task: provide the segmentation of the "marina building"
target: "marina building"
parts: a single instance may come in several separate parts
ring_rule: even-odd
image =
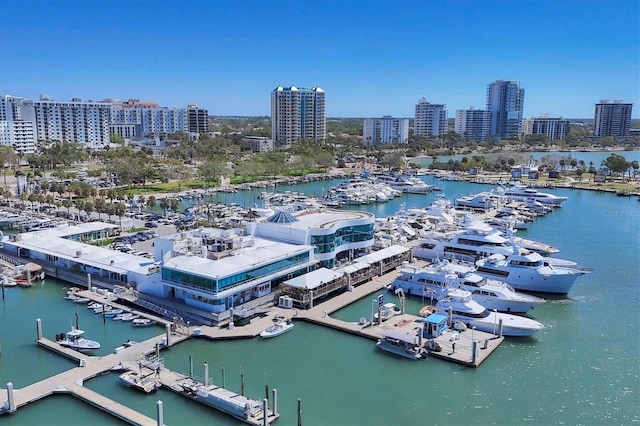
[[[313,141],[326,139],[326,126],[325,93],[320,87],[306,88],[300,88],[293,86],[286,88],[279,86],[271,92],[271,113],[272,139],[276,141],[277,148],[285,149],[301,140]]]
[[[541,134],[546,135],[551,140],[564,140],[568,133],[570,126],[569,121],[562,118],[551,118],[547,115],[542,115],[541,117],[533,118],[535,117],[530,117],[524,120],[522,128],[524,135]]]
[[[365,143],[374,145],[392,143],[405,143],[408,141],[409,123],[409,119],[393,118],[390,116],[384,116],[381,118],[369,118],[364,120],[363,131],[363,140]]]
[[[472,107],[467,110],[457,110],[455,118],[454,131],[459,134],[478,142],[486,140],[490,133],[491,129],[491,112],[487,110],[477,110]]]
[[[611,102],[608,100],[602,100],[595,105],[594,128],[593,137],[604,137],[608,136],[619,137],[624,137],[629,135],[631,125],[632,109],[633,103],[625,103],[621,100],[615,100]]]
[[[501,140],[508,139],[519,136],[522,132],[522,121],[524,101],[524,89],[520,87],[519,82],[515,81],[499,80],[489,84],[487,90],[486,105],[486,109],[491,112],[491,124],[490,135],[497,140]]]
[[[429,137],[444,135],[447,131],[448,123],[448,115],[446,105],[442,104],[430,104],[424,96],[415,107],[414,136]]]

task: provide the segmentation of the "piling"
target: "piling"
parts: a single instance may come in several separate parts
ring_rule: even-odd
[[[91,276],[88,272],[87,274],[87,289],[90,290],[91,290]]]
[[[268,399],[264,398],[262,402],[263,416],[263,426],[268,426]]]
[[[27,281],[27,285],[30,286],[31,286],[32,281],[30,268],[28,268],[28,267],[24,269],[26,269]]]
[[[164,426],[163,413],[163,403],[160,399],[156,402],[157,414],[157,426]]]
[[[503,331],[503,321],[502,317],[499,321],[498,328],[498,336],[501,337],[502,337]]]
[[[233,308],[230,308],[230,321],[228,327],[229,330],[232,330],[234,327],[234,312]]]
[[[221,369],[221,386],[222,388],[226,388],[225,385],[225,369],[223,366]]]
[[[299,397],[297,400],[297,426],[302,426],[302,421],[301,412],[302,414],[301,405],[301,401]]]
[[[37,336],[37,340],[41,340],[43,336],[42,333],[42,321],[39,317],[36,321]]]
[[[209,369],[207,361],[206,363],[205,361],[203,365],[204,367],[204,386],[208,386],[209,384]]]
[[[14,395],[14,391],[12,382],[8,382],[7,384],[8,404],[9,412],[13,414],[16,410],[16,405]]]
[[[273,414],[276,416],[278,416],[278,408],[277,393],[277,389],[273,388],[272,391],[273,396],[272,399],[273,399],[272,408]]]
[[[191,355],[189,357],[189,378],[193,378],[193,359]]]
[[[474,364],[476,363],[477,353],[477,343],[474,339],[474,341],[472,341],[472,363]]]
[[[166,339],[166,343],[167,347],[171,346],[171,324],[165,324]]]

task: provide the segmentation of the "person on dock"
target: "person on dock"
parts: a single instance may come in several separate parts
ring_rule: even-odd
[[[157,366],[155,372],[156,373],[155,376],[156,378],[160,378],[161,367],[159,366]]]

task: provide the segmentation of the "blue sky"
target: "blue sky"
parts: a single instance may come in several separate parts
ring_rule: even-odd
[[[633,118],[640,118],[640,2],[636,0],[554,0],[382,1],[370,0],[348,1],[114,0],[0,0],[0,93],[35,99],[42,92],[57,100],[113,98],[151,100],[166,106],[182,107],[194,102],[215,115],[270,115],[270,91],[278,86],[321,87],[326,91],[328,117],[413,116],[416,102],[424,95],[430,102],[446,104],[451,118],[457,109],[484,108],[487,83],[501,79],[519,81],[525,90],[524,116],[547,114],[572,118],[593,118],[594,104],[601,99],[620,99],[634,103]]]

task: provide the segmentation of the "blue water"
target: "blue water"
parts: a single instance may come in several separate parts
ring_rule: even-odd
[[[535,221],[522,235],[552,244],[562,251],[557,255],[594,268],[593,272],[578,279],[567,298],[552,299],[529,315],[547,326],[532,338],[509,339],[476,370],[435,359],[413,362],[378,351],[372,341],[297,321],[293,331],[271,340],[251,339],[213,342],[195,339],[162,352],[168,367],[186,373],[192,356],[195,376],[202,377],[202,364],[207,361],[215,382],[220,383],[220,369],[225,367],[227,388],[240,392],[240,373],[245,377],[245,395],[257,399],[264,398],[265,384],[278,389],[281,418],[276,424],[296,424],[296,398],[302,401],[304,425],[313,425],[532,424],[627,424],[640,422],[640,313],[640,204],[637,199],[590,191],[554,189],[553,193],[570,197],[561,209]],[[64,284],[49,280],[41,287],[8,290],[0,311],[0,384],[11,380],[17,388],[70,367],[70,363],[35,346],[35,318],[42,317],[47,337],[67,329],[77,310],[84,310],[62,299]],[[146,396],[121,386],[113,374],[90,380],[86,385],[153,418],[157,399],[163,400],[166,424],[238,424],[236,420],[166,391]],[[58,412],[81,412],[82,423],[117,423],[70,397],[44,401],[1,419],[5,424],[73,424],[67,421],[56,422]],[[106,348],[113,348],[142,331],[123,325],[103,324],[100,318],[81,311],[80,321],[88,336],[102,341]],[[435,195],[406,195],[387,204],[362,207],[379,215],[394,213],[404,201],[407,207],[428,205]],[[372,295],[334,314],[347,322],[370,316]],[[462,182],[445,182],[445,195],[450,198],[491,188]],[[278,189],[314,193],[330,186],[329,181]],[[227,195],[227,202],[250,203],[260,191],[246,191]],[[423,300],[408,298],[407,310],[416,313]],[[385,298],[392,302],[395,296],[385,292]]]

